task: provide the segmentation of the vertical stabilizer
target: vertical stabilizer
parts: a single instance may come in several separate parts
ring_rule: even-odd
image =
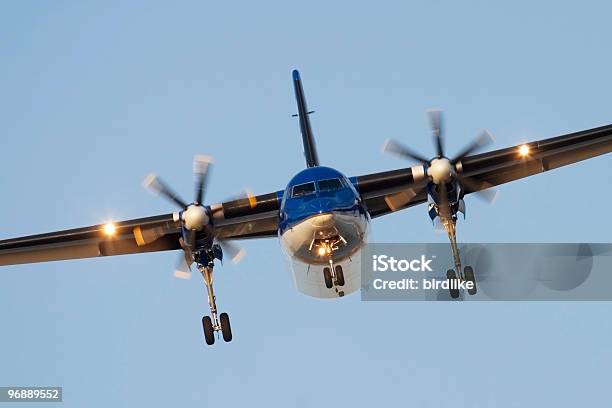
[[[314,139],[309,119],[309,114],[313,112],[308,111],[299,73],[296,69],[293,72],[293,80],[295,93],[298,107],[298,111],[297,115],[299,119],[301,132],[303,141],[305,159],[308,167],[314,167],[319,165],[319,162]]]

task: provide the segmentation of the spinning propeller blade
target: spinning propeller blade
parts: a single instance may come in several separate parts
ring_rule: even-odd
[[[429,118],[430,124],[434,138],[436,148],[436,152],[438,157],[444,157],[443,143],[442,114],[441,110],[435,109],[427,110],[427,114]]]
[[[183,279],[190,279],[192,272],[190,266],[192,260],[188,260],[186,252],[179,256],[179,260],[173,274],[176,278]]]
[[[224,253],[231,258],[232,263],[237,264],[243,259],[246,254],[246,250],[233,243],[229,241],[223,240],[219,240],[219,244],[220,244]]]
[[[473,193],[479,198],[489,203],[493,203],[497,196],[497,190],[487,183],[481,182],[468,177],[460,176],[462,175],[457,174],[456,177],[459,182]]]
[[[385,196],[385,201],[391,211],[396,211],[400,209],[406,205],[424,189],[426,185],[424,185],[417,188],[411,188],[392,194]]]
[[[384,153],[388,153],[396,155],[405,158],[409,159],[414,160],[420,163],[426,163],[430,161],[418,153],[413,151],[397,142],[390,139],[387,139],[383,145],[382,150]]]
[[[196,155],[194,158],[193,168],[195,183],[195,203],[202,204],[205,192],[206,183],[209,172],[210,167],[213,161],[211,156]]]
[[[476,138],[474,141],[467,146],[451,160],[451,164],[455,164],[460,161],[465,157],[479,150],[485,146],[493,142],[493,137],[487,130],[483,130]]]
[[[439,200],[439,204],[438,209],[441,215],[445,218],[450,218],[452,213],[451,211],[447,188],[445,183],[440,183],[437,187],[438,196]]]
[[[159,178],[153,173],[150,173],[145,179],[143,183],[144,187],[148,189],[157,194],[161,194],[162,195],[176,204],[180,207],[184,209],[189,205],[183,200],[175,193]]]

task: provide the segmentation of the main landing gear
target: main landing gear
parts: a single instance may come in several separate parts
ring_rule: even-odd
[[[198,268],[203,277],[206,288],[207,288],[208,300],[210,311],[210,316],[203,316],[202,322],[205,340],[208,345],[213,345],[215,341],[215,333],[220,331],[225,342],[228,342],[232,340],[232,335],[229,317],[227,313],[217,314],[216,298],[213,287],[213,276],[214,262],[210,261],[207,265],[198,265]]]
[[[449,290],[451,298],[455,299],[459,297],[460,293],[458,284],[452,282],[469,282],[473,283],[467,289],[469,295],[475,295],[477,292],[476,282],[473,269],[471,266],[467,266],[462,270],[460,255],[456,239],[456,216],[444,217],[440,217],[443,226],[447,232],[450,241],[452,253],[455,265],[455,269],[449,269],[447,272],[447,278],[449,281]]]

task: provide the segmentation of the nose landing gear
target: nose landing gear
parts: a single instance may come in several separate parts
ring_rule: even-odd
[[[323,268],[323,276],[326,288],[335,290],[336,294],[340,297],[344,296],[344,291],[338,288],[345,286],[345,280],[343,270],[341,265],[335,265],[332,258],[334,251],[338,250],[340,244],[346,244],[346,240],[340,235],[337,235],[331,238],[312,240],[310,247],[311,250],[315,250],[318,255],[327,258],[329,265]]]
[[[232,340],[232,334],[228,313],[217,314],[216,297],[214,293],[213,282],[213,276],[214,262],[210,261],[207,265],[198,265],[198,268],[203,277],[205,285],[207,289],[208,300],[210,312],[210,316],[203,316],[202,322],[205,340],[208,345],[213,345],[215,341],[215,332],[221,332],[224,341],[229,342]]]
[[[334,265],[333,261],[330,257],[329,262],[329,267],[323,267],[323,273],[325,284],[328,289],[334,288],[335,291],[338,295],[340,297],[344,296],[344,291],[337,289],[345,285],[345,280],[342,267],[341,265]]]
[[[471,282],[472,284],[468,291],[468,295],[475,295],[477,292],[476,282],[473,269],[471,266],[467,266],[462,270],[460,255],[456,239],[456,216],[446,217],[440,216],[441,221],[448,235],[455,266],[456,270],[450,269],[447,272],[447,278],[449,281],[449,290],[451,298],[455,299],[459,297],[459,289],[450,283],[454,280],[461,282]]]

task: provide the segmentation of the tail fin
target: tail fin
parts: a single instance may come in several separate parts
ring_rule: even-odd
[[[308,111],[299,73],[296,69],[293,72],[293,80],[295,93],[298,106],[298,115],[303,142],[305,159],[308,167],[314,167],[319,165],[319,162],[314,139],[309,119],[309,114],[313,112]]]

